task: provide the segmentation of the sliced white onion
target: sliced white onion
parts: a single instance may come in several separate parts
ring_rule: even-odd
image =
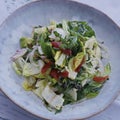
[[[27,55],[26,62],[29,58],[30,62],[31,63],[35,66],[39,66],[33,61],[33,57],[35,52],[38,48],[38,46],[34,46],[32,51]]]
[[[92,50],[93,46],[96,41],[96,38],[94,36],[92,37],[86,41],[85,46],[85,48],[90,48],[88,49]]]
[[[26,54],[27,50],[26,48],[22,48],[24,49],[20,49],[16,51],[16,52],[12,57],[12,59],[13,61],[20,57],[21,57]]]
[[[60,34],[63,39],[64,39],[67,34],[68,33],[61,28],[55,28],[52,32],[50,36],[49,37],[49,38],[54,39],[56,39],[57,38],[54,33],[55,31]]]
[[[39,54],[44,54],[42,50],[41,46],[38,46],[38,50]]]

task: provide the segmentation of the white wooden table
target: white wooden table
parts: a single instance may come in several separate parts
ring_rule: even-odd
[[[36,117],[27,112],[20,108],[9,100],[0,90],[0,120],[43,120],[41,119]],[[102,11],[112,18],[120,27],[120,0],[77,0],[79,1],[86,4],[90,5]],[[14,11],[21,6],[35,0],[0,0],[0,25],[4,19]],[[87,119],[88,120],[120,120],[120,96],[118,96],[118,97],[111,106],[110,106],[103,112],[91,118]]]

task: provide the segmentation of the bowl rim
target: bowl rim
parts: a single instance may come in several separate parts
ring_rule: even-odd
[[[7,94],[0,86],[0,91],[13,103],[25,111],[29,113],[35,117],[44,119],[45,120],[49,120],[51,119],[47,119],[44,115],[44,117],[34,113],[29,110],[24,107],[26,106],[23,106],[18,103],[14,100],[13,99],[9,94]],[[65,0],[66,1],[74,3],[81,4],[83,6],[91,8],[93,10],[98,12],[99,13],[100,13],[106,17],[115,25],[116,25],[116,26],[120,31],[120,27],[112,18],[102,11],[92,6],[85,3],[83,3],[77,0]],[[7,20],[16,14],[16,12],[28,6],[38,2],[45,1],[50,1],[48,0],[35,0],[28,3],[25,3],[25,4],[16,9],[5,18],[0,25],[0,28],[5,24]],[[111,100],[108,105],[107,105],[98,112],[96,112],[86,117],[82,118],[74,119],[75,120],[81,120],[90,118],[102,112],[108,108],[114,101],[120,93],[120,89],[114,96]],[[54,1],[60,1],[58,0],[51,0]],[[61,0],[63,1],[65,1],[63,0]],[[61,118],[60,120],[62,120]],[[71,118],[70,120],[72,120]]]

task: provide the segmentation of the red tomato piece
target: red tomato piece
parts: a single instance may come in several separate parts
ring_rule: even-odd
[[[53,41],[51,43],[53,47],[58,48],[60,48],[61,42]]]
[[[97,82],[103,82],[109,78],[109,76],[102,76],[104,77],[98,76],[94,76],[93,80]]]
[[[61,49],[62,52],[67,55],[71,55],[72,53],[73,52],[69,49]]]
[[[59,50],[63,51],[61,52],[67,55],[71,55],[72,53],[73,52],[69,49],[64,49],[60,48],[61,42],[56,41],[52,41],[52,43],[51,41],[52,47],[59,48],[61,49]]]
[[[51,66],[52,62],[49,62],[45,64],[41,70],[41,73],[44,74]]]
[[[59,76],[64,77],[64,78],[68,77],[68,74],[70,74],[66,71],[64,71],[60,73]]]
[[[50,73],[51,77],[55,78],[56,79],[60,78],[59,77],[58,70],[54,69],[52,69]]]

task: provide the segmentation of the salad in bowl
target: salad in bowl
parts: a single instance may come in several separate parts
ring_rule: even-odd
[[[83,21],[65,21],[65,20],[60,23],[55,23],[57,22],[52,21],[49,26],[34,26],[31,37],[22,37],[20,40],[20,49],[16,51],[16,52],[12,57],[12,65],[16,73],[24,78],[22,86],[27,91],[31,91],[37,95],[40,99],[44,101],[44,103],[49,110],[54,110],[57,112],[61,111],[63,106],[67,104],[70,104],[87,99],[89,99],[97,96],[105,82],[109,79],[109,75],[111,71],[110,63],[109,63],[107,50],[103,42],[99,42],[96,37],[94,30],[89,26],[87,22]]]

